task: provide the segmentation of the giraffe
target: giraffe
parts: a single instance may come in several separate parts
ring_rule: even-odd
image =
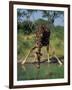
[[[51,32],[49,28],[45,25],[39,25],[38,24],[37,29],[35,33],[36,37],[36,42],[34,47],[32,48],[31,49],[28,53],[24,60],[23,59],[22,64],[24,64],[32,51],[36,49],[37,49],[36,53],[35,54],[35,58],[37,58],[38,62],[38,67],[40,67],[40,59],[42,55],[41,50],[42,47],[45,46],[47,50],[48,59],[47,57],[48,63],[50,62],[49,56],[49,52],[50,40]],[[62,64],[60,60],[58,59],[56,55],[55,54],[55,59],[56,57],[60,65]]]

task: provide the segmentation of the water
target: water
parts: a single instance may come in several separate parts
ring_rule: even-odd
[[[47,79],[55,79],[64,78],[64,66],[62,65],[61,67],[60,65],[55,63],[54,64],[50,63],[52,64],[48,64],[46,61],[45,63],[41,63],[40,66],[40,68],[37,68],[37,63],[35,64],[23,64],[25,65],[18,64],[17,67],[17,78],[18,82],[20,80],[34,80]]]

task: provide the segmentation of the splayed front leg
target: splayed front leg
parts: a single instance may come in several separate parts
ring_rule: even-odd
[[[29,56],[33,50],[37,48],[35,45],[32,49],[31,47],[31,49],[28,53],[24,60],[23,60],[21,64],[25,64],[26,61]]]

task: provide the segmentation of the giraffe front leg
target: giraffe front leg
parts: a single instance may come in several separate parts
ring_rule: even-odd
[[[50,63],[49,54],[49,45],[47,45],[47,53],[48,59],[48,63]]]
[[[38,47],[37,55],[38,63],[38,68],[40,68],[40,64],[41,54],[41,47]]]
[[[32,49],[31,47],[31,49],[28,53],[24,60],[23,60],[21,64],[25,64],[26,61],[29,56],[33,50],[37,48],[35,45]]]

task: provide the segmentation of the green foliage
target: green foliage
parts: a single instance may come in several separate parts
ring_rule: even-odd
[[[64,12],[63,11],[59,11],[45,10],[38,10],[24,9],[17,9],[17,23],[18,27],[17,25],[18,29],[18,33],[20,30],[21,29],[24,34],[29,34],[33,32],[34,32],[34,31],[36,27],[36,25],[43,24],[49,25],[47,26],[50,28],[52,28],[54,23],[55,19],[64,15]],[[34,18],[35,13],[41,13],[42,17],[41,19],[41,17],[36,20],[32,20],[31,17],[34,19],[36,19],[36,17]]]
[[[26,35],[22,33],[18,33],[17,40],[18,41],[17,44],[17,50],[18,60],[20,60],[20,59],[25,57],[27,53],[33,46],[35,42],[35,36],[33,35]]]
[[[51,24],[53,24],[56,18],[60,17],[59,16],[64,14],[62,10],[61,12],[59,11],[55,11],[49,10],[51,11],[44,10],[43,12],[42,10],[43,16],[43,17],[47,18],[48,22]]]
[[[64,56],[64,27],[58,26],[56,27],[54,27],[53,32],[52,30],[50,41],[51,45],[55,48],[56,55],[59,56]]]
[[[17,25],[18,29],[18,33],[30,34],[30,33],[34,32],[35,28],[32,22],[30,21],[25,21],[21,23],[18,23],[18,27]]]
[[[39,19],[35,21],[35,25],[37,26],[38,25],[42,25],[43,24],[47,25],[48,21],[47,20]]]

